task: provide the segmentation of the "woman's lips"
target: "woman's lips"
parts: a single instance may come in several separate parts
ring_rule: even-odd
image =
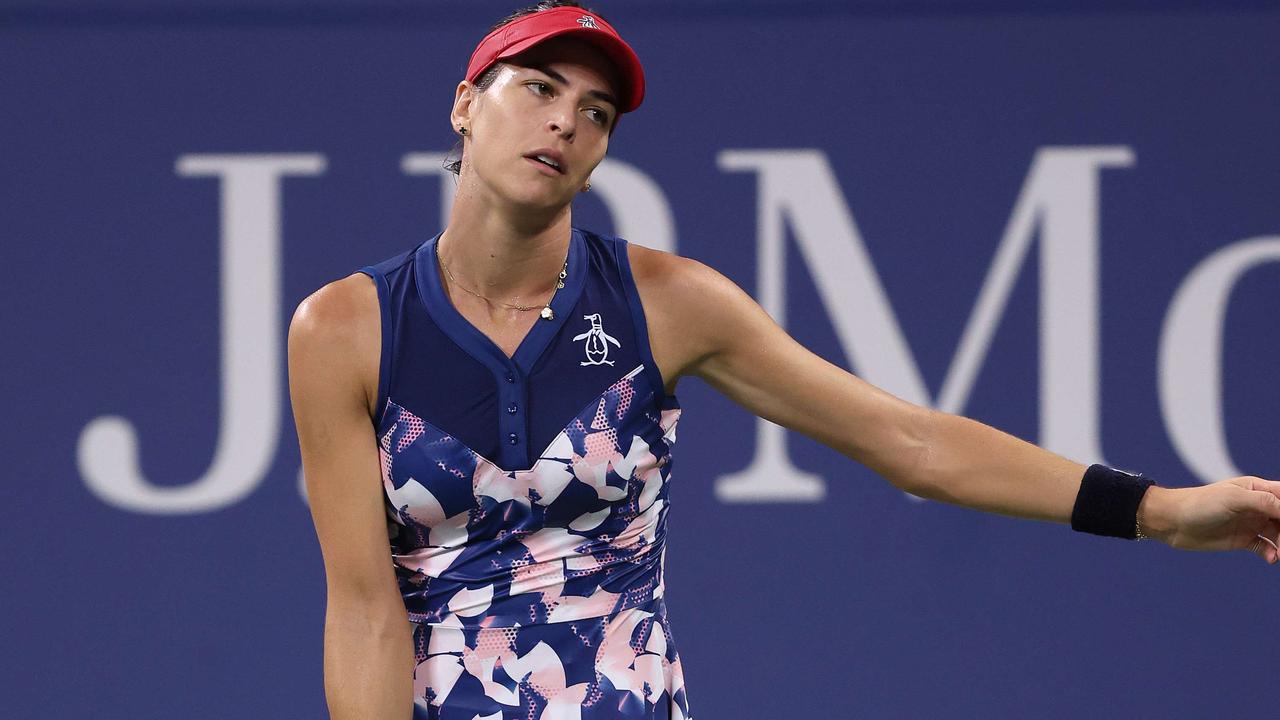
[[[563,174],[558,170],[536,159],[525,157],[527,161],[532,163],[545,173],[554,176],[558,176]]]

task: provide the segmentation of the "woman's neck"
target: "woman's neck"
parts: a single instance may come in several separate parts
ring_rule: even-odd
[[[503,303],[530,303],[543,301],[553,290],[566,258],[571,232],[571,215],[569,206],[540,218],[525,211],[503,211],[488,203],[479,202],[472,194],[460,192],[455,198],[447,227],[439,241],[438,252],[454,281],[490,300]]]

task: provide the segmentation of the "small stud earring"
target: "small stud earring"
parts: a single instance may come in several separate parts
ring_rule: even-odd
[[[590,181],[587,181],[585,186],[584,188],[584,192],[589,192],[591,188],[591,184]]]
[[[458,130],[460,134],[465,136],[468,132],[465,126],[459,125]]]

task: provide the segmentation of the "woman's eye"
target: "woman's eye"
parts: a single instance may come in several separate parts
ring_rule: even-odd
[[[602,125],[606,124],[608,120],[608,115],[604,111],[594,108],[588,110],[592,115],[595,122]]]
[[[536,88],[535,92],[538,94],[544,94],[543,90],[544,91],[549,92],[551,87],[547,84],[542,82],[534,82],[530,83],[530,87]]]

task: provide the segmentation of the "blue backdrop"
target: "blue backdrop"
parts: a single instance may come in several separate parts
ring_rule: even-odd
[[[624,118],[574,222],[696,258],[734,278],[811,350],[902,396],[975,418],[1080,460],[1142,470],[1166,485],[1186,486],[1243,473],[1280,477],[1276,307],[1280,307],[1280,42],[1280,9],[1262,2],[598,2],[592,6],[617,26],[646,62],[650,91],[642,110]],[[346,0],[160,3],[105,1],[1,6],[0,28],[0,338],[4,339],[4,595],[5,717],[128,718],[322,717],[323,565],[303,494],[285,383],[283,331],[297,302],[321,285],[423,241],[446,221],[439,158],[452,144],[447,111],[472,46],[513,4],[475,1],[367,4]],[[1272,710],[1277,571],[1249,554],[1191,554],[911,498],[831,449],[758,420],[696,380],[682,381],[666,592],[695,717],[1227,717]]]

